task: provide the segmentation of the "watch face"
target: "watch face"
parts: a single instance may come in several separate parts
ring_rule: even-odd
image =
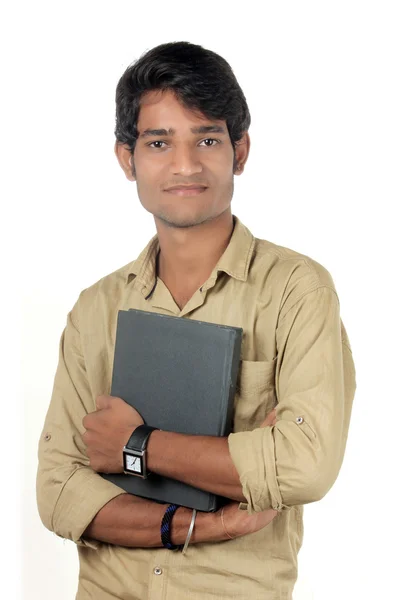
[[[142,475],[143,475],[142,462],[142,458],[138,456],[133,456],[128,454],[124,454],[125,466],[125,470],[135,474]]]

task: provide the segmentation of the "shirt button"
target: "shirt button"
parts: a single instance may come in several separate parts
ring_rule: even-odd
[[[301,424],[303,421],[303,417],[300,416],[296,418],[296,423]]]
[[[162,569],[159,567],[155,567],[153,572],[154,572],[155,575],[161,575],[162,573]]]
[[[47,433],[46,433],[44,437],[45,442],[46,441],[49,441],[51,438],[51,434]]]

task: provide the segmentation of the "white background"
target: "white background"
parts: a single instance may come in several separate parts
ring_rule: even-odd
[[[236,178],[232,210],[255,235],[311,256],[329,270],[335,282],[356,365],[357,388],[346,454],[340,476],[324,500],[305,507],[305,538],[299,557],[299,576],[293,600],[338,600],[398,598],[399,483],[399,304],[398,297],[399,261],[398,240],[400,99],[399,86],[399,20],[396,2],[345,1],[263,2],[116,2],[72,0],[68,2],[14,2],[2,11],[2,171],[2,253],[3,349],[8,361],[3,363],[2,463],[7,466],[2,478],[2,547],[8,551],[9,563],[2,576],[3,598],[71,600],[76,595],[78,568],[76,547],[45,530],[38,517],[35,494],[37,444],[50,397],[58,356],[58,343],[68,313],[82,289],[135,258],[155,231],[153,217],[140,206],[135,185],[126,180],[113,155],[115,86],[125,68],[147,50],[163,42],[186,40],[216,51],[229,61],[247,98],[252,118],[250,156],[242,176]],[[22,586],[16,589],[22,572]]]

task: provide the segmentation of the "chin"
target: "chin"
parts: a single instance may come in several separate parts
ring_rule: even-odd
[[[149,210],[155,218],[161,220],[166,226],[177,228],[188,228],[196,226],[213,219],[217,216],[213,214],[204,207],[184,206],[178,206],[173,207],[160,207],[157,209]]]
[[[155,217],[159,219],[165,224],[170,227],[179,228],[188,228],[200,225],[206,221],[210,220],[214,217],[201,216],[193,217],[188,216],[167,215],[164,213],[154,214]]]

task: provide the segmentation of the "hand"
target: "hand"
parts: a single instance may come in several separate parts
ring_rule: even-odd
[[[105,473],[123,473],[123,465],[122,450],[135,428],[144,423],[139,413],[132,407],[120,398],[106,395],[101,395],[96,398],[97,410],[88,414],[83,418],[82,423],[86,430],[81,438],[86,446],[90,465],[95,471]]]
[[[276,516],[279,512],[271,508],[266,510],[249,515],[246,510],[239,510],[239,503],[233,502],[226,505],[215,513],[221,527],[222,532],[222,540],[230,539],[226,532],[233,538],[239,537],[259,531],[270,523]],[[221,517],[222,509],[223,511],[223,525]]]

